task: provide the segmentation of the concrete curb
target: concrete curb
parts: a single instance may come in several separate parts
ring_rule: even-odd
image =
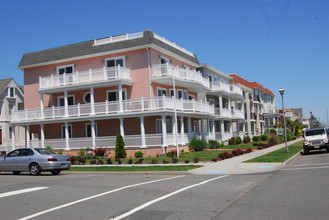
[[[76,174],[87,175],[85,174],[92,175],[194,175],[186,171],[148,171],[124,172],[114,172],[92,171],[64,171],[61,173],[66,174]]]

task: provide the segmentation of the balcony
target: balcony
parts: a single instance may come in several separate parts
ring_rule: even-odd
[[[244,117],[244,112],[242,110],[238,109],[232,109],[232,116],[234,119],[238,119],[242,120],[246,119]]]
[[[241,88],[241,87],[238,86],[234,84],[231,84],[230,88],[231,94],[232,96],[238,99],[243,99],[243,92]]]
[[[48,90],[61,89],[64,87],[71,87],[88,86],[92,84],[98,84],[121,81],[126,81],[127,83],[131,83],[130,73],[130,69],[119,66],[115,67],[106,68],[98,69],[91,69],[87,71],[77,71],[74,73],[59,75],[53,75],[45,77],[40,77],[39,83],[39,90],[45,91]]]
[[[201,73],[196,71],[183,68],[176,67],[172,65],[166,64],[162,64],[158,65],[154,65],[152,68],[152,81],[159,83],[168,85],[172,85],[173,83],[173,77],[175,78],[175,82],[176,86],[186,87],[190,90],[196,92],[200,92],[206,90],[204,89],[210,90],[210,84],[207,78],[204,78]]]
[[[222,81],[215,81],[211,82],[211,91],[214,92],[219,92],[224,93],[228,95],[232,92],[231,91],[230,84],[226,82]]]
[[[76,119],[80,117],[108,116],[118,114],[127,114],[136,113],[136,117],[138,117],[140,113],[144,113],[167,110],[172,112],[176,108],[177,112],[188,113],[194,113],[211,115],[215,114],[214,106],[209,104],[192,100],[179,100],[163,96],[161,97],[134,99],[121,101],[101,102],[93,104],[85,104],[71,105],[66,108],[64,106],[44,108],[43,110],[39,109],[13,111],[13,117],[12,122],[14,123],[42,121],[67,119]]]
[[[228,119],[232,118],[232,114],[231,110],[224,108],[215,108],[215,113],[216,117],[223,118],[230,118]]]

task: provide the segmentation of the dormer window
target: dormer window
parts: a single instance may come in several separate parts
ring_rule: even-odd
[[[63,66],[57,67],[57,74],[59,75],[63,75],[65,72],[65,74],[69,74],[74,72],[74,65],[65,65],[67,66]]]
[[[15,88],[14,87],[10,87],[8,88],[8,92],[7,96],[10,97],[14,98],[15,96]]]

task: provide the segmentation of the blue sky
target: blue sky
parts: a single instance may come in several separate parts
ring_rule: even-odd
[[[309,116],[310,111],[323,122],[327,122],[327,110],[329,106],[329,0],[206,0],[200,1],[188,0],[175,0],[157,1],[151,0],[101,1],[97,0],[87,1],[82,0],[76,1],[61,0],[51,1],[35,1],[0,0],[0,47],[1,55],[0,78],[6,78],[13,77],[18,84],[23,84],[23,74],[17,67],[23,54],[44,49],[125,33],[134,33],[149,29],[175,43],[197,54],[199,61],[212,66],[226,73],[236,73],[250,81],[256,81],[274,92],[276,96],[277,108],[281,108],[281,99],[278,91],[281,87],[285,89],[285,107],[302,107],[305,115]]]

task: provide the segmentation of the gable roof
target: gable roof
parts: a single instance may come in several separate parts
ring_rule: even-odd
[[[41,65],[48,63],[53,62],[69,59],[91,56],[97,56],[97,54],[107,53],[111,51],[115,51],[127,49],[137,47],[141,48],[146,47],[153,45],[159,47],[177,55],[186,59],[194,64],[199,65],[199,62],[195,54],[188,52],[182,48],[174,44],[155,34],[149,30],[145,30],[140,37],[136,37],[129,39],[118,40],[113,42],[108,38],[96,40],[92,40],[84,42],[43,50],[35,52],[29,53],[24,54],[19,64],[18,68],[23,69],[27,67]],[[104,43],[95,44],[95,42],[102,42]]]
[[[1,94],[8,84],[13,78],[6,78],[8,79],[4,79],[0,80],[0,94]]]
[[[233,80],[232,78],[231,83],[238,83],[247,87],[251,89],[253,89],[253,87],[251,83],[245,79],[236,74],[230,74],[229,76],[233,77]]]

